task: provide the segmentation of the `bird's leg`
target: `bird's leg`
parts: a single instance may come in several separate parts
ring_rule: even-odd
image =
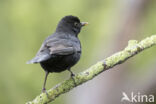
[[[46,91],[46,87],[45,89],[47,79],[49,72],[47,71],[45,71],[45,77],[43,87],[42,92],[45,93],[43,92],[48,93]]]
[[[71,73],[71,77],[74,77],[75,75],[70,69],[70,68],[67,70]]]
[[[71,79],[72,77],[75,87],[76,85],[76,83],[74,79],[75,74],[70,70],[70,67],[68,70],[71,74]]]

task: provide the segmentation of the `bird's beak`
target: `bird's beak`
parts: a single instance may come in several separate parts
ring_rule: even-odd
[[[88,25],[88,22],[81,22],[81,26],[85,26]]]

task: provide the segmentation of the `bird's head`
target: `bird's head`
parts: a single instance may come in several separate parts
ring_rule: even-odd
[[[80,22],[80,19],[78,17],[69,15],[70,16],[66,16],[62,18],[58,24],[58,25],[56,29],[57,32],[64,32],[73,33],[77,35],[78,35],[79,31],[80,33],[81,27],[82,27],[88,24],[87,22]]]

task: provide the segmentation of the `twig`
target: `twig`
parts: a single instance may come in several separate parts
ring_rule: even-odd
[[[92,66],[88,69],[83,72],[82,72],[78,74],[72,78],[68,78],[70,79],[64,81],[61,83],[60,83],[53,88],[47,91],[48,95],[48,96],[44,93],[43,93],[38,96],[32,101],[25,103],[28,104],[46,104],[54,100],[60,95],[69,91],[77,86],[78,86],[92,79],[96,76],[102,72],[111,68],[115,66],[116,65],[120,64],[124,62],[131,57],[150,47],[151,47],[156,44],[156,35],[154,35],[152,36],[147,38],[139,42],[139,43],[135,40],[130,40],[128,43],[128,45],[124,50],[114,54],[106,59],[96,63],[96,64]],[[73,80],[74,78],[74,82]]]

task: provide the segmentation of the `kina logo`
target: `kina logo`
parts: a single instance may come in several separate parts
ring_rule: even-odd
[[[152,95],[147,95],[139,93],[141,92],[136,93],[132,92],[131,93],[129,97],[125,92],[122,92],[122,96],[124,97],[121,98],[121,102],[129,102],[133,103],[134,101],[134,103],[139,102],[143,102],[141,103],[146,102],[152,103],[153,101],[154,103],[154,95],[150,94]]]

